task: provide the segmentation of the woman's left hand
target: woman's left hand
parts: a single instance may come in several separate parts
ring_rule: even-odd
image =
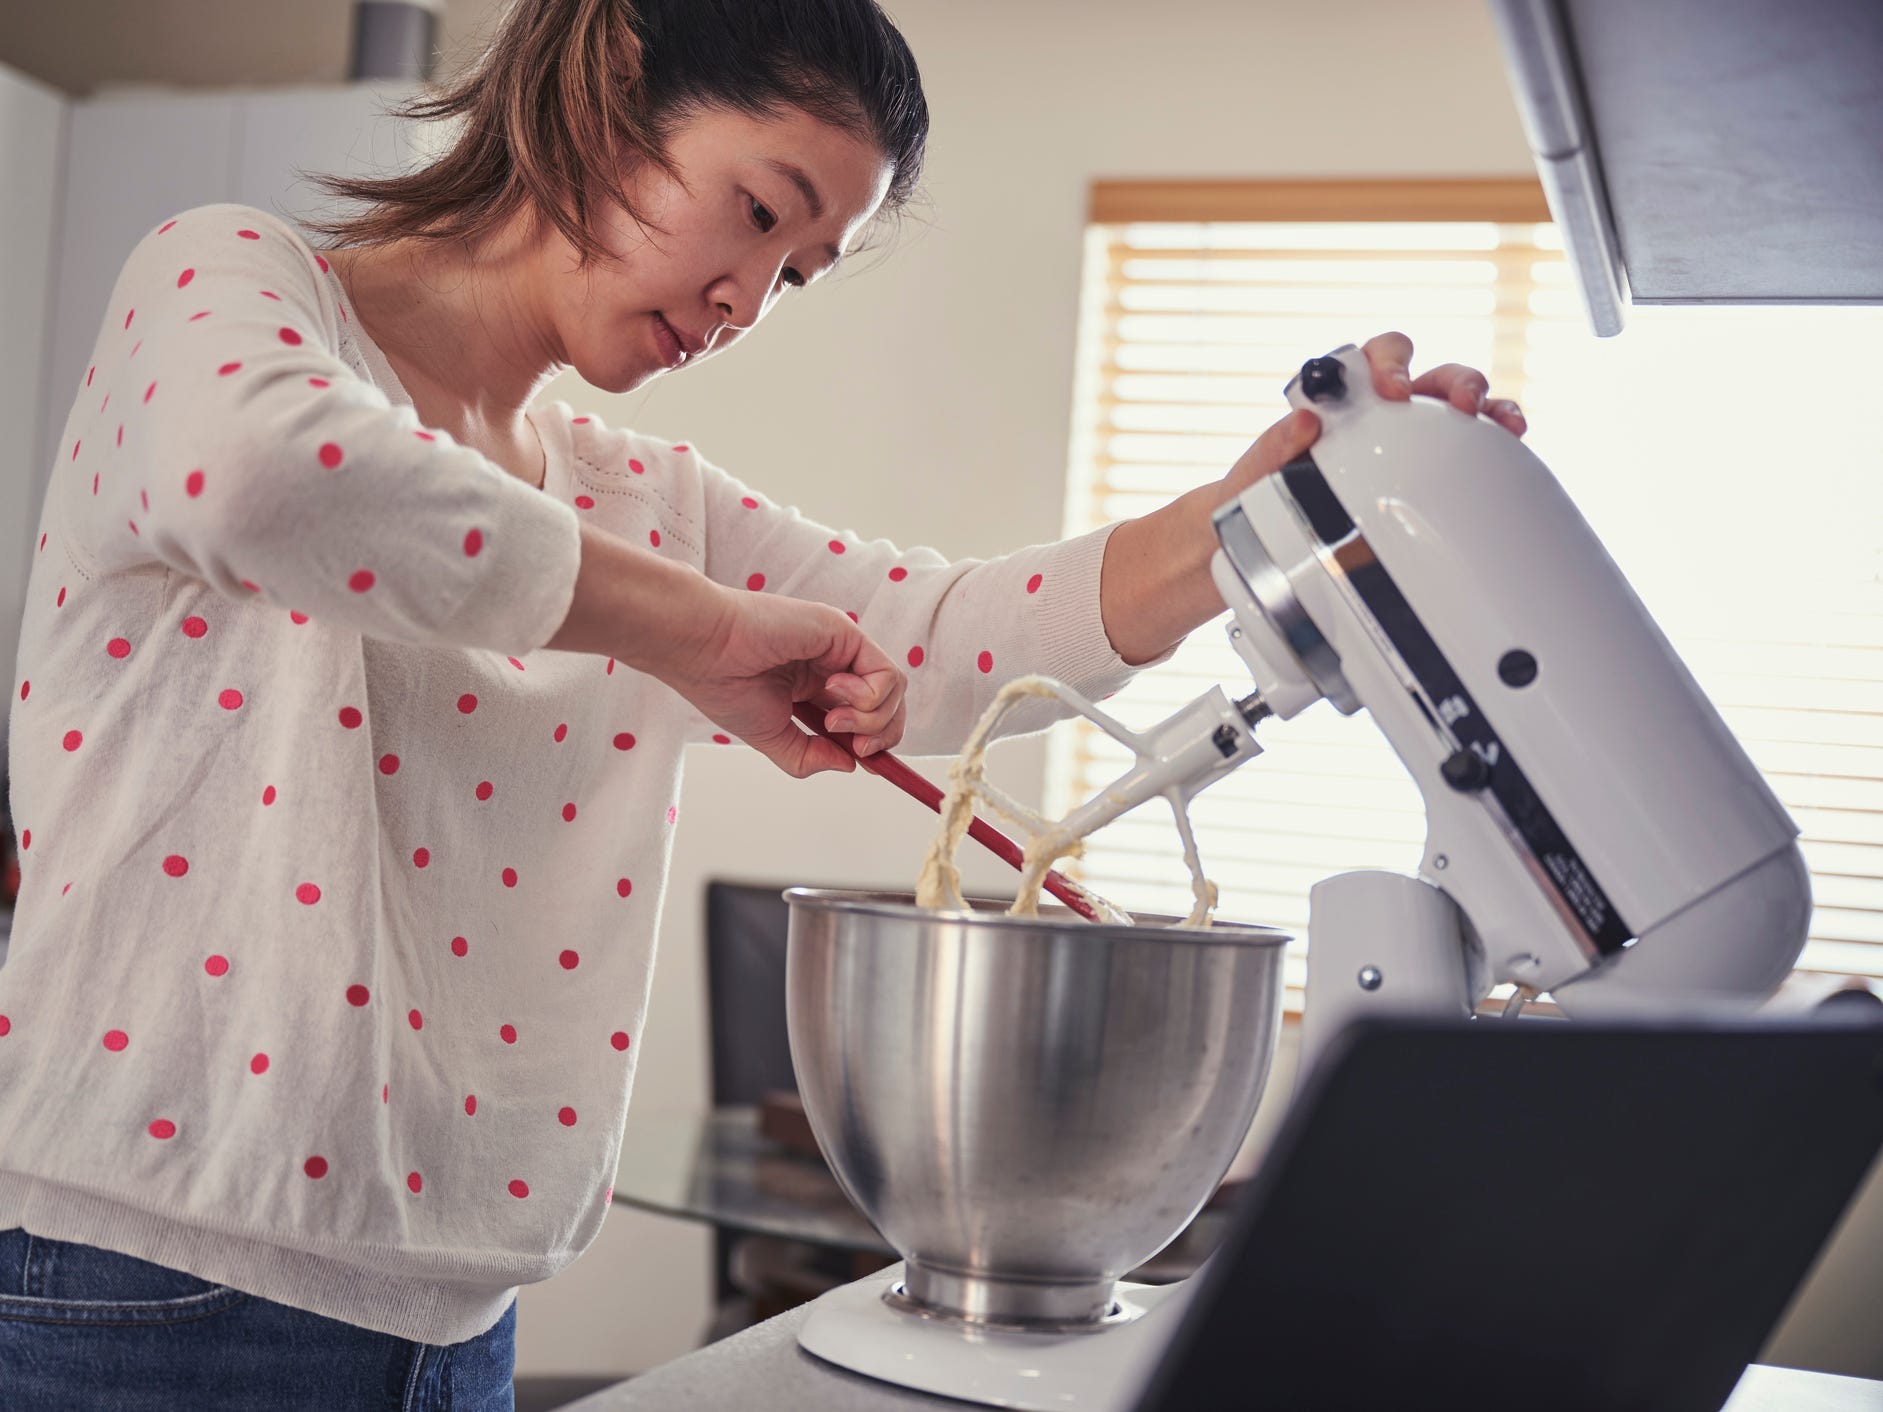
[[[1413,395],[1434,396],[1467,413],[1486,416],[1521,438],[1528,425],[1516,401],[1489,397],[1489,381],[1481,371],[1459,363],[1447,363],[1428,370],[1415,379],[1410,376],[1411,339],[1397,331],[1378,335],[1363,344],[1378,395],[1389,400],[1409,400]],[[1302,455],[1318,436],[1321,421],[1313,412],[1300,408],[1267,429],[1237,461],[1221,485],[1232,496]]]
[[[1282,469],[1308,450],[1321,430],[1320,418],[1310,410],[1298,409],[1271,426],[1247,449],[1223,479],[1190,492],[1163,509],[1119,524],[1108,543],[1101,573],[1101,616],[1112,646],[1129,666],[1153,660],[1194,628],[1220,614],[1224,605],[1208,568],[1217,543],[1210,521],[1213,511],[1263,477]],[[1456,363],[1440,364],[1414,379],[1410,376],[1411,340],[1401,332],[1387,332],[1362,345],[1381,398],[1405,401],[1416,395],[1437,397],[1464,413],[1485,416],[1520,438],[1528,426],[1515,401],[1489,397],[1489,381],[1481,371]]]
[[[1389,400],[1409,400],[1414,394],[1437,397],[1466,412],[1484,415],[1521,438],[1528,426],[1515,400],[1489,397],[1489,381],[1481,371],[1458,363],[1447,363],[1428,370],[1416,379],[1410,377],[1411,340],[1401,332],[1387,332],[1368,340],[1363,346],[1378,394]]]

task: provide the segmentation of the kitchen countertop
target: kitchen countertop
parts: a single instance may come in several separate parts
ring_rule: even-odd
[[[811,1310],[806,1304],[569,1405],[564,1412],[663,1412],[680,1409],[720,1412],[734,1408],[764,1408],[768,1412],[910,1412],[971,1406],[958,1401],[904,1389],[839,1369],[799,1349],[796,1334]],[[1753,1364],[1721,1412],[1883,1412],[1883,1382]]]

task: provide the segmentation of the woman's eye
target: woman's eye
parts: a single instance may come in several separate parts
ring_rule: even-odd
[[[776,223],[777,218],[772,212],[755,198],[748,198],[755,223],[761,232],[768,232]]]

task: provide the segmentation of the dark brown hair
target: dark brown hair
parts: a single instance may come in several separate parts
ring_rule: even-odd
[[[607,255],[589,223],[599,200],[628,203],[613,179],[626,166],[647,164],[672,174],[665,143],[679,120],[713,106],[769,118],[795,108],[873,141],[891,164],[892,177],[882,210],[891,214],[907,203],[919,176],[929,122],[918,69],[905,41],[874,0],[518,0],[483,55],[439,92],[398,106],[396,116],[416,120],[463,119],[453,145],[440,159],[412,173],[380,178],[323,175],[313,178],[331,195],[367,205],[363,212],[305,223],[340,246],[367,245],[404,237],[475,242],[521,211],[553,224],[587,262]]]

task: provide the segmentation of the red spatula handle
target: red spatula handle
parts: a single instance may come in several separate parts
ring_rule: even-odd
[[[885,779],[940,814],[944,799],[944,791],[887,751],[856,757],[852,734],[832,732],[825,727],[825,712],[810,702],[795,703],[793,716],[808,728],[853,755],[864,769]],[[968,834],[1016,869],[1024,869],[1024,852],[1014,840],[977,816],[971,819]],[[1044,889],[1087,920],[1099,921],[1097,913],[1077,885],[1056,870],[1049,870],[1043,881]]]

